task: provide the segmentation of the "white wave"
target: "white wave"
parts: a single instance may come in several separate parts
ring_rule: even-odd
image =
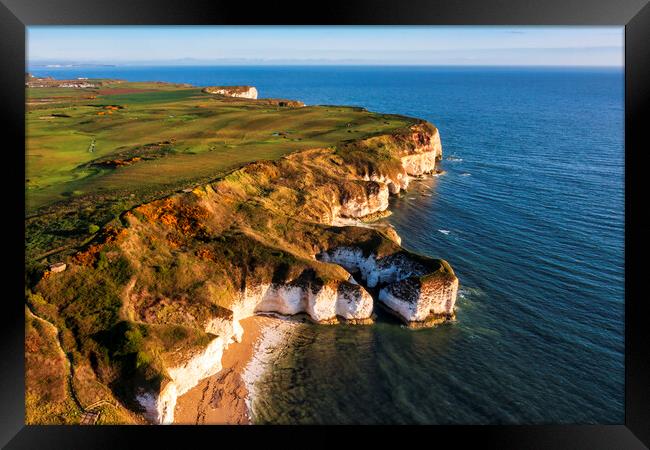
[[[447,235],[450,233],[450,230],[438,229],[439,232],[444,234]]]
[[[266,313],[263,315],[281,319],[270,322],[263,325],[259,336],[254,348],[253,354],[243,371],[242,378],[249,394],[245,397],[245,402],[248,411],[249,419],[253,420],[253,404],[256,397],[259,393],[259,388],[258,383],[263,377],[266,372],[271,369],[275,360],[279,358],[281,354],[289,348],[291,342],[300,329],[301,323],[292,318],[273,314]]]
[[[484,291],[479,288],[471,287],[461,287],[458,291],[458,296],[463,299],[470,297],[480,297],[484,295]]]

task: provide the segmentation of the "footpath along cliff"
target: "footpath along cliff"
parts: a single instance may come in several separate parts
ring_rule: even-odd
[[[146,409],[146,418],[155,423],[172,423],[176,399],[206,377],[221,371],[221,357],[228,344],[242,339],[240,320],[257,313],[305,314],[314,322],[328,324],[344,321],[355,324],[372,323],[374,307],[380,304],[412,328],[431,326],[453,318],[459,281],[447,261],[415,254],[400,247],[400,238],[390,226],[357,226],[364,217],[387,211],[389,196],[407,188],[412,178],[434,171],[443,153],[437,128],[427,122],[414,119],[411,126],[361,139],[344,141],[334,147],[303,150],[274,161],[253,162],[213,182],[139,206],[123,214],[118,225],[106,226],[96,239],[68,260],[65,272],[45,274],[33,294],[56,304],[74,336],[91,335],[80,347],[95,373],[127,404]],[[75,304],[75,289],[95,289],[94,304]],[[91,333],[93,321],[112,324],[108,330]]]

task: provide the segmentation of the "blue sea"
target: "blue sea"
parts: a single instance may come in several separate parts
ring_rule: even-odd
[[[309,104],[359,105],[374,111],[404,114],[427,119],[440,129],[444,155],[441,167],[447,174],[413,183],[407,194],[392,200],[393,215],[387,219],[398,231],[406,248],[450,261],[461,283],[456,322],[427,330],[412,331],[383,316],[372,326],[308,326],[260,384],[261,395],[254,404],[255,420],[260,423],[386,423],[465,424],[624,423],[624,78],[622,69],[580,68],[397,67],[268,67],[129,67],[30,69],[36,75],[103,77],[192,83],[196,85],[245,84],[257,86],[260,96],[297,99]]]

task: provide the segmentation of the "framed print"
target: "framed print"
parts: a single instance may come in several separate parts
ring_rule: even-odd
[[[435,442],[472,444],[497,448],[648,448],[649,432],[648,354],[642,286],[645,238],[641,187],[648,97],[650,8],[645,1],[573,2],[329,2],[317,16],[290,2],[249,7],[226,2],[2,1],[3,78],[6,170],[7,215],[7,295],[4,333],[3,442],[9,448],[125,448],[141,437],[165,448],[189,442],[303,437],[312,441],[342,432],[344,440],[435,434]]]

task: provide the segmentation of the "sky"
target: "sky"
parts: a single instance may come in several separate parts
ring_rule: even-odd
[[[400,65],[493,65],[614,66],[622,67],[624,63],[624,27],[544,27],[538,26],[518,27],[484,26],[292,26],[30,26],[27,31],[27,56],[29,65],[50,64],[182,65],[189,64],[340,64],[362,65],[373,64]]]

